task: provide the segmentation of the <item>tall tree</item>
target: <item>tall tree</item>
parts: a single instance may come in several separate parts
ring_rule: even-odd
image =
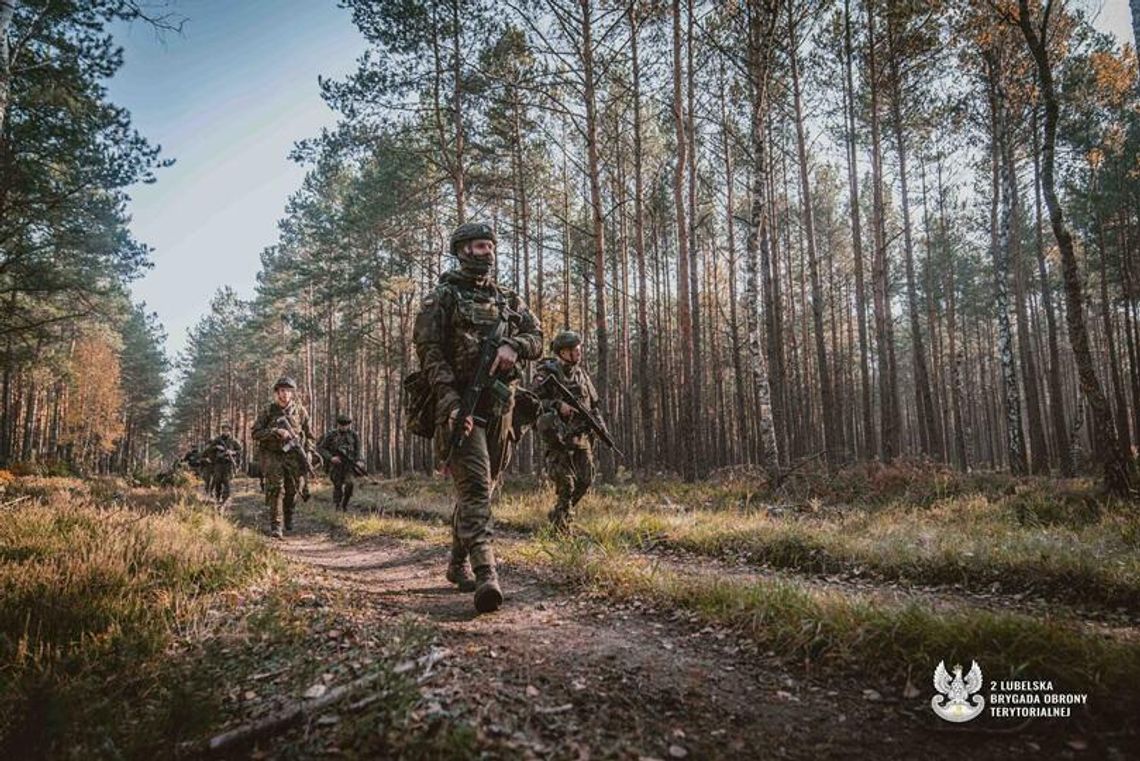
[[[1061,257],[1066,297],[1066,317],[1071,345],[1075,356],[1080,385],[1093,414],[1099,456],[1103,462],[1105,485],[1110,492],[1123,496],[1131,494],[1132,463],[1130,454],[1121,449],[1113,417],[1096,371],[1089,343],[1088,331],[1084,316],[1084,294],[1072,237],[1065,220],[1064,210],[1056,193],[1055,170],[1057,130],[1060,106],[1054,80],[1052,52],[1050,45],[1051,17],[1057,9],[1053,0],[1047,0],[1038,14],[1029,8],[1029,0],[1018,0],[1017,23],[1034,60],[1044,113],[1042,148],[1042,190]]]

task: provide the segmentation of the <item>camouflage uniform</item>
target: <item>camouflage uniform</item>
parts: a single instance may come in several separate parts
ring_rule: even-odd
[[[598,395],[587,373],[579,366],[554,357],[544,359],[537,368],[532,387],[542,401],[542,412],[536,426],[545,448],[544,465],[555,486],[558,501],[548,517],[556,527],[563,528],[571,521],[573,509],[590,487],[595,474],[593,454],[593,433],[572,415],[569,420],[562,418],[558,411],[562,398],[552,385],[543,382],[550,376],[557,378],[579,401],[584,408],[598,415]]]
[[[231,480],[242,449],[240,443],[228,433],[222,433],[209,442],[202,457],[205,469],[210,475],[208,482],[208,493],[219,502],[225,502],[229,500],[231,491]]]
[[[354,464],[360,457],[361,446],[359,435],[351,429],[342,430],[338,428],[327,432],[316,447],[325,461],[333,487],[333,503],[338,509],[346,511],[354,490]],[[338,425],[348,425],[352,421],[343,417],[337,419]],[[340,463],[333,463],[333,457],[340,457]]]
[[[309,421],[309,415],[299,401],[294,399],[284,409],[275,401],[266,406],[255,422],[251,432],[252,438],[258,442],[261,469],[265,480],[265,501],[270,513],[271,532],[279,537],[283,525],[285,531],[292,531],[296,497],[305,479],[305,469],[295,451],[284,452],[284,442],[273,432],[279,427],[278,420],[283,417],[288,418],[301,440],[296,443],[306,455],[314,440]]]
[[[477,374],[482,343],[499,321],[500,307],[510,310],[508,324],[502,344],[514,348],[520,362],[541,357],[542,339],[541,327],[519,295],[496,284],[489,274],[478,275],[465,266],[442,275],[438,286],[425,297],[415,322],[414,339],[421,367],[435,394],[435,450],[438,462],[450,470],[458,497],[452,516],[452,546],[448,577],[466,591],[476,589],[476,607],[480,609],[480,588],[475,588],[467,566],[468,557],[479,579],[490,578],[499,596],[492,544],[491,494],[497,480],[509,462],[512,444],[512,416],[515,387],[521,377],[518,365],[508,373],[499,372],[497,378],[510,386],[510,398],[497,401],[486,392],[475,412],[475,427],[458,451],[448,452],[450,434],[449,415],[460,406],[463,392]],[[452,245],[466,228],[477,228],[493,241],[493,232],[485,225],[464,225],[457,230]]]
[[[195,445],[183,456],[182,461],[186,463],[190,469],[198,478],[202,479],[207,492],[210,492],[212,474],[205,461],[202,446]]]

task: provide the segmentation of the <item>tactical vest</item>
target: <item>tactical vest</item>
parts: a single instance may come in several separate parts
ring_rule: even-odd
[[[280,418],[285,417],[289,419],[293,431],[297,437],[296,443],[301,447],[305,444],[303,422],[307,417],[307,413],[302,405],[294,401],[288,407],[283,409],[275,402],[271,402],[262,414],[262,418],[270,429],[285,427],[278,424]],[[275,452],[282,452],[285,443],[276,436],[270,436],[258,442],[260,449]]]
[[[562,362],[554,357],[543,360],[538,369],[540,373],[554,375],[588,410],[596,410],[598,399],[598,395],[591,381],[585,371],[578,365],[571,367],[568,373]]]
[[[439,296],[445,317],[443,343],[445,357],[455,373],[458,385],[465,385],[473,381],[476,373],[483,342],[499,321],[500,309],[507,306],[508,296],[496,286],[481,288],[466,288],[450,283],[439,285]],[[509,324],[505,335],[509,335],[513,332]]]

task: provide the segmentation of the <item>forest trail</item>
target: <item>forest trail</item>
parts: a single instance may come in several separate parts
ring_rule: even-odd
[[[295,533],[275,545],[288,558],[312,574],[308,581],[335,591],[351,590],[359,607],[353,617],[390,619],[407,615],[438,630],[434,670],[421,680],[419,709],[428,717],[460,718],[474,725],[481,741],[508,757],[593,758],[875,758],[879,759],[958,758],[964,753],[981,758],[1077,757],[1067,743],[1074,732],[1020,727],[1015,733],[947,726],[929,711],[929,678],[922,674],[913,678],[921,696],[904,700],[902,684],[891,695],[849,677],[833,678],[758,651],[754,643],[730,630],[703,625],[692,615],[591,597],[548,569],[511,562],[499,566],[506,600],[499,613],[476,616],[470,594],[459,593],[443,579],[447,548],[439,539],[372,538],[343,541],[301,504]],[[257,526],[262,507],[253,482],[241,481],[233,503],[233,515],[246,526]],[[505,551],[528,540],[510,531],[496,540]],[[425,524],[446,504],[421,511]],[[699,572],[726,573],[711,560]],[[327,502],[328,496],[318,491],[310,505]]]

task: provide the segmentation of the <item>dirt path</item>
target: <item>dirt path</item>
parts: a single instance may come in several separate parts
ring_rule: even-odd
[[[874,758],[879,759],[948,758],[1082,758],[1070,745],[1080,726],[1027,728],[1004,732],[947,725],[929,711],[928,677],[915,678],[921,697],[903,700],[901,684],[893,692],[820,672],[806,678],[802,668],[756,650],[755,644],[731,631],[704,626],[693,617],[593,599],[573,589],[544,569],[505,564],[501,570],[506,600],[500,612],[476,617],[470,595],[458,593],[442,577],[447,551],[442,542],[383,538],[364,542],[340,543],[302,510],[296,532],[278,545],[286,556],[312,570],[330,588],[349,588],[381,617],[397,612],[427,621],[439,630],[444,655],[432,678],[422,684],[419,711],[446,721],[467,721],[496,756],[551,758]],[[235,500],[235,514],[246,524],[257,522],[259,496],[245,484]],[[500,539],[502,543],[526,541],[516,537]]]

